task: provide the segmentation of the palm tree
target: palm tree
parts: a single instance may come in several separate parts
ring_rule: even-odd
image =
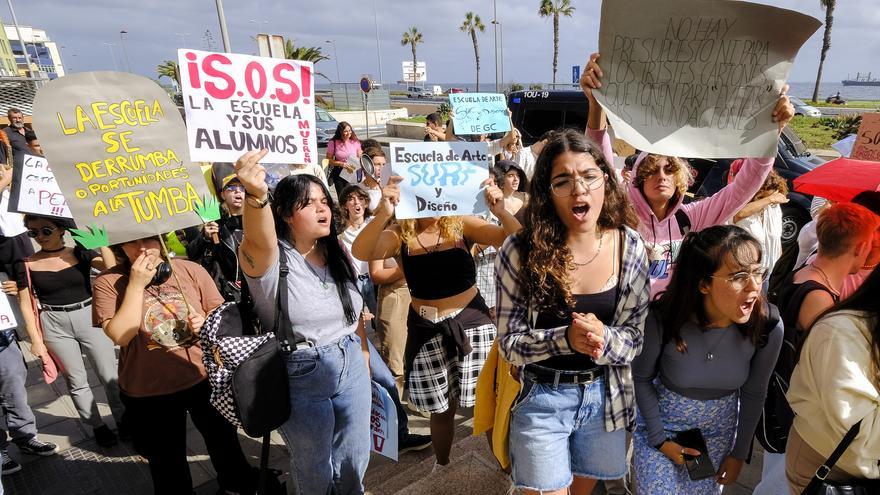
[[[319,61],[330,60],[329,56],[323,54],[320,47],[307,47],[301,46],[297,47],[292,39],[288,38],[285,41],[284,47],[285,59],[292,60],[308,61],[316,65]],[[331,81],[327,76],[317,70],[315,74],[329,81]]]
[[[570,0],[541,0],[538,13],[540,17],[544,18],[553,16],[553,41],[554,45],[553,58],[553,72],[552,83],[556,84],[556,77],[558,61],[559,29],[559,15],[571,17],[575,9],[571,4]]]
[[[823,67],[827,52],[830,48],[830,38],[833,21],[833,12],[836,6],[836,0],[820,0],[820,5],[824,8],[826,13],[823,40],[820,56],[820,61],[817,74],[817,77],[812,96],[812,102],[816,104],[818,97],[819,87],[822,75]]]
[[[178,62],[170,60],[166,60],[157,66],[157,71],[159,78],[166,77],[172,80],[176,84],[179,89],[180,85],[180,74],[179,69]]]
[[[485,32],[485,26],[478,15],[474,15],[473,12],[467,12],[466,17],[463,23],[460,27],[460,31],[464,32],[469,34],[472,40],[474,48],[476,67],[476,91],[479,92],[479,80],[480,62],[477,39],[476,35],[476,31]]]
[[[403,46],[410,45],[413,58],[413,85],[416,86],[416,63],[417,65],[416,48],[417,44],[423,43],[423,36],[414,25],[412,28],[402,34],[401,45]]]

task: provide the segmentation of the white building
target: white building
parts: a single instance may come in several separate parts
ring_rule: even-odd
[[[26,61],[22,53],[17,30],[14,25],[2,24],[7,38],[8,38],[20,70],[22,76],[27,76],[27,64],[29,63],[39,70],[43,76],[52,79],[64,76],[65,72],[60,52],[55,42],[51,41],[45,30],[23,25],[19,26],[28,56]]]

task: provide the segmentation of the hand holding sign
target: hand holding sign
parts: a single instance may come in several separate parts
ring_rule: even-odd
[[[382,190],[382,197],[378,206],[374,214],[377,218],[384,219],[389,219],[394,215],[395,209],[400,199],[400,188],[399,184],[403,181],[403,176],[395,175],[390,177],[387,185]]]
[[[779,133],[781,133],[783,129],[790,121],[794,115],[794,108],[787,95],[789,85],[785,83],[772,113],[772,120],[778,124]]]

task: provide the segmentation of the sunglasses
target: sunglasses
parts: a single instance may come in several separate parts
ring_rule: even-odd
[[[224,188],[223,189],[224,193],[226,191],[245,192],[245,187],[242,185],[229,185]]]
[[[40,229],[28,229],[27,232],[28,237],[35,238],[42,234],[44,236],[50,236],[58,229],[53,227],[43,227]]]

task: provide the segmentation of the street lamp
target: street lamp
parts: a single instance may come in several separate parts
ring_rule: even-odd
[[[504,57],[503,52],[503,24],[499,21],[493,20],[492,23],[493,25],[497,25],[500,35],[501,57],[500,55],[501,77],[501,85],[503,86],[504,73],[503,66]],[[496,66],[496,75],[497,73],[497,64]],[[497,80],[497,74],[496,77]]]
[[[339,67],[339,60],[337,52],[335,40],[327,40],[324,42],[331,44],[332,44],[334,52],[334,56],[336,63],[337,79],[337,83],[341,82],[340,72]]]
[[[175,35],[177,35],[181,37],[181,44],[180,48],[185,48],[186,46],[186,37],[190,35],[190,33],[175,33]]]
[[[382,64],[381,57],[381,50],[379,40],[379,28],[376,7],[375,0],[373,1],[374,19],[376,37],[377,52],[379,75],[379,80],[380,86],[383,82]]]
[[[493,19],[491,22],[493,25],[493,31],[495,54],[495,93],[499,92],[498,63],[498,32],[497,25],[498,27],[497,16],[497,9],[496,0],[493,0]]]
[[[121,29],[120,34],[121,45],[124,55],[127,68],[129,73],[133,72],[132,71],[127,51],[124,35],[127,34],[127,31]]]
[[[225,52],[228,53],[232,51],[228,33],[228,30],[225,18],[225,14],[223,9],[222,0],[215,0],[215,4],[219,22],[224,49]]]
[[[112,63],[113,63],[114,71],[119,71],[115,56],[113,48],[115,45],[115,43],[104,42],[103,44],[107,46],[108,46],[110,52]]]

